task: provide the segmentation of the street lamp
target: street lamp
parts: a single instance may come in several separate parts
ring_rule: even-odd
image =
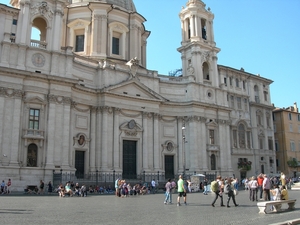
[[[185,180],[185,173],[186,167],[185,169],[186,164],[185,159],[185,128],[186,130],[185,126],[185,122],[183,119],[182,132],[182,141],[183,157],[183,177]]]

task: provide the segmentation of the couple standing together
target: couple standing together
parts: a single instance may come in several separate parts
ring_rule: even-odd
[[[182,175],[180,175],[177,184],[178,190],[177,188],[178,193],[177,202],[177,206],[181,206],[180,199],[182,196],[184,200],[184,204],[187,205],[186,200],[186,196],[187,188],[182,178]],[[175,182],[171,182],[171,179],[168,179],[168,181],[165,186],[166,190],[165,196],[166,196],[164,203],[165,205],[169,201],[170,204],[172,204],[172,194],[171,192],[176,186]]]

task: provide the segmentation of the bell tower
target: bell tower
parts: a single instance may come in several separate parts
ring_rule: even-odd
[[[179,15],[181,22],[182,38],[181,47],[177,48],[181,55],[183,76],[193,76],[196,82],[214,86],[219,86],[217,67],[217,53],[221,50],[215,46],[217,45],[214,40],[213,24],[214,14],[210,12],[210,8],[206,9],[204,3],[200,0],[190,0],[186,3],[186,7],[183,7]]]

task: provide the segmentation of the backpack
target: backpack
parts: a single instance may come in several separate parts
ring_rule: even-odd
[[[211,184],[211,190],[214,192],[218,191],[219,187],[218,181],[212,181]]]

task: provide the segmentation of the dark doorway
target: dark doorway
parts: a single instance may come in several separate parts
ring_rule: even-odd
[[[84,158],[85,152],[83,151],[75,151],[75,166],[76,170],[75,174],[77,178],[84,178]]]
[[[137,178],[136,169],[137,160],[136,153],[136,141],[124,140],[123,143],[123,172],[122,177],[125,179],[135,179]]]
[[[169,179],[173,179],[175,177],[174,172],[174,156],[172,155],[165,155],[165,178],[167,179],[171,178]]]

